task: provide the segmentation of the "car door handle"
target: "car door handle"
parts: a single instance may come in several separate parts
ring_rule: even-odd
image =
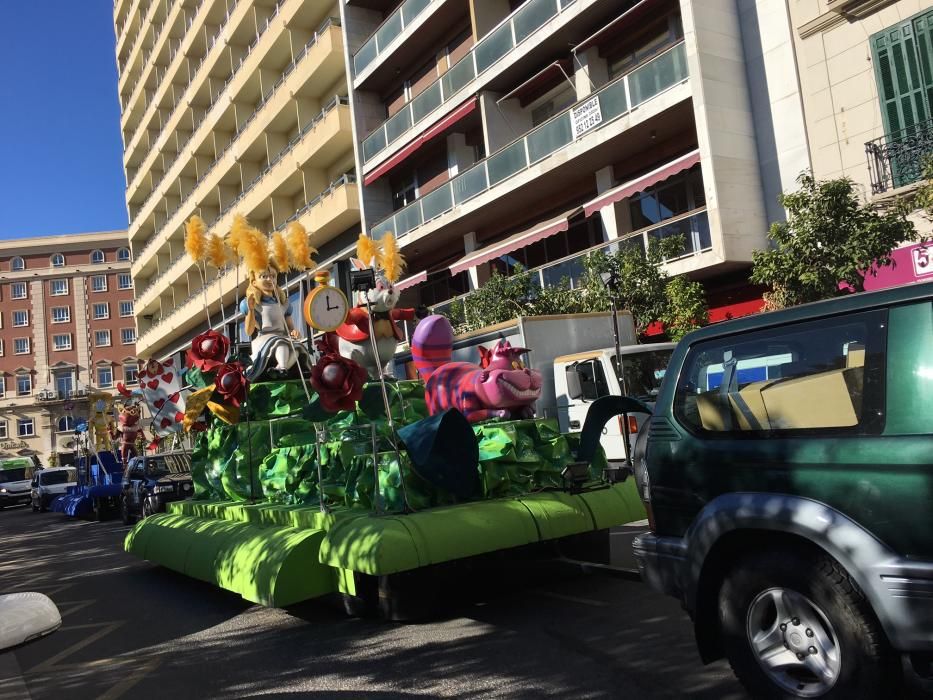
[[[580,427],[580,421],[578,420],[571,420],[569,423],[569,427],[572,429],[579,429]]]

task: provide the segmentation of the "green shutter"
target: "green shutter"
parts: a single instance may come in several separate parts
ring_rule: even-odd
[[[924,94],[926,99],[927,113],[928,118],[933,116],[933,110],[929,109],[933,106],[933,10],[913,20],[913,24]]]
[[[886,133],[892,134],[927,120],[929,111],[918,59],[917,44],[911,22],[906,22],[888,29],[872,37],[872,49],[874,54],[878,87]],[[929,41],[929,33],[924,29],[923,41]]]

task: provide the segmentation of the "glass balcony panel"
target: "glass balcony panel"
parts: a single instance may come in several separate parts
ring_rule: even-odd
[[[472,54],[467,54],[442,76],[441,81],[443,88],[444,99],[448,99],[475,78],[475,73]]]
[[[441,91],[441,81],[437,81],[411,101],[411,108],[415,124],[432,111],[441,105],[443,98]]]
[[[452,181],[452,185],[455,203],[460,204],[468,200],[487,189],[488,185],[486,172],[483,162],[481,164],[465,172]]]
[[[691,227],[693,231],[695,239],[696,250],[700,251],[704,250],[708,250],[712,248],[711,237],[707,212],[703,212],[691,217]]]
[[[511,24],[507,22],[485,37],[474,49],[476,60],[477,73],[481,73],[504,57],[513,47]]]
[[[603,121],[608,121],[628,112],[627,96],[626,98],[624,81],[620,80],[599,92],[599,99],[600,109]]]
[[[394,232],[397,236],[404,234],[421,225],[422,221],[420,206],[418,202],[416,202],[397,212],[394,217],[396,228]]]
[[[384,51],[389,44],[402,33],[402,17],[400,12],[396,12],[390,16],[376,32],[374,36],[376,40],[379,53]]]
[[[553,0],[529,0],[513,17],[516,44],[521,42],[546,22],[557,14],[557,3]]]
[[[423,219],[427,221],[436,217],[452,208],[453,204],[451,186],[448,182],[426,195],[421,201],[422,205]]]
[[[581,255],[551,266],[542,269],[542,275],[543,281],[546,286],[554,286],[560,283],[564,279],[569,279],[572,288],[578,288],[582,286],[582,281],[585,269],[583,263],[584,256]]]
[[[387,146],[384,129],[381,127],[365,139],[362,144],[363,157],[364,162],[369,160]]]
[[[547,156],[556,150],[568,144],[572,139],[572,128],[569,114],[565,113],[547,123],[527,136],[529,161],[533,163]]]
[[[630,90],[632,101],[632,106],[637,106],[664,90],[679,82],[687,77],[687,71],[684,44],[681,44],[632,72],[629,77]]]
[[[560,4],[562,9],[564,9],[568,7],[576,1],[577,0],[560,0]]]
[[[659,241],[674,236],[682,236],[684,245],[682,252],[667,259],[672,259],[696,252],[695,244],[693,238],[691,228],[691,218],[683,219],[682,220],[661,226],[647,232],[649,236]]]
[[[405,27],[408,27],[417,15],[421,13],[431,2],[431,0],[408,0],[401,6],[401,13]]]
[[[388,143],[392,143],[403,133],[412,126],[411,116],[411,112],[408,105],[405,105],[400,112],[396,114],[385,123],[385,130]]]
[[[396,235],[401,235],[396,231],[395,216],[390,216],[377,224],[371,231],[371,236],[374,238],[381,238],[386,233],[392,233]]]
[[[524,141],[518,141],[494,154],[488,159],[487,163],[490,187],[527,167],[527,162]]]

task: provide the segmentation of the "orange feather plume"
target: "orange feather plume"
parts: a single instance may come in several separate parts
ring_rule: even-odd
[[[197,215],[193,215],[185,224],[185,249],[193,262],[198,263],[204,261],[207,254],[206,227],[205,223],[201,217]]]
[[[226,246],[222,237],[216,234],[212,234],[208,240],[207,249],[207,257],[213,266],[219,269],[226,265],[228,258]]]
[[[243,259],[247,269],[253,272],[259,272],[269,267],[269,260],[267,242],[266,236],[256,228],[249,227],[246,232],[240,244]]]
[[[241,214],[235,214],[233,222],[228,237],[228,242],[233,254],[234,258],[241,256],[240,249],[246,235],[250,227],[245,217]]]
[[[364,264],[368,266],[373,265],[376,260],[378,253],[376,243],[364,233],[361,233],[358,240],[357,247],[357,258]]]
[[[380,250],[378,254],[378,266],[383,269],[388,280],[393,283],[398,281],[406,265],[404,258],[400,252],[398,246],[396,239],[392,233],[386,233],[381,240]]]
[[[279,231],[273,233],[270,241],[271,257],[274,265],[279,272],[286,272],[290,269],[288,249],[284,235]]]
[[[293,269],[301,270],[308,269],[316,267],[316,263],[310,256],[318,251],[309,245],[307,232],[304,226],[295,220],[289,224],[286,230],[286,236]]]

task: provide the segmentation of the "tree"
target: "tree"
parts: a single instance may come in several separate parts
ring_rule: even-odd
[[[797,177],[800,188],[796,193],[780,195],[780,202],[788,212],[787,221],[772,223],[768,235],[774,247],[768,250],[753,252],[752,282],[769,285],[773,291],[765,296],[769,308],[780,308],[864,290],[864,275],[875,275],[877,268],[892,265],[891,251],[900,244],[916,238],[916,232],[901,205],[883,213],[861,203],[852,181],[847,178],[818,181],[806,172]]]

